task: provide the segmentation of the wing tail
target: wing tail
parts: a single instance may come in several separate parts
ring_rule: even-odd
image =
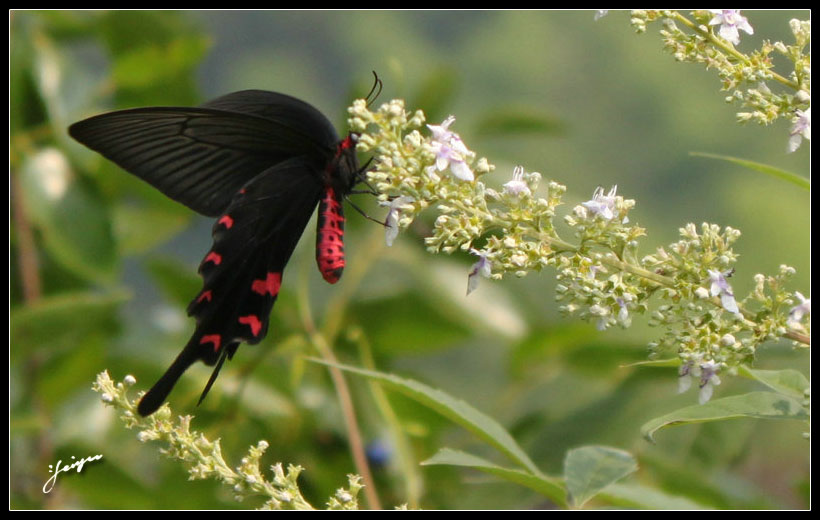
[[[196,334],[189,342],[164,374],[141,399],[138,405],[138,411],[140,415],[145,416],[151,415],[163,404],[178,380],[181,376],[192,364],[200,359],[200,345]]]

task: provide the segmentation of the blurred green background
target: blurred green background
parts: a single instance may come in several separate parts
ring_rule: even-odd
[[[60,12],[10,11],[10,304],[10,507],[15,508],[245,508],[261,504],[233,502],[230,491],[213,482],[189,482],[182,466],[161,457],[156,446],[139,444],[89,388],[97,373],[107,368],[116,380],[133,373],[139,390],[148,388],[176,356],[193,328],[183,309],[201,285],[195,267],[210,246],[210,221],[195,215],[69,139],[65,130],[71,122],[111,109],[155,105],[194,105],[230,91],[253,88],[287,92],[320,108],[344,134],[345,109],[354,97],[366,95],[375,69],[385,84],[379,102],[401,97],[436,123],[451,113],[467,146],[498,166],[486,183],[502,185],[517,163],[568,186],[564,210],[590,198],[595,187],[618,184],[618,193],[638,201],[630,219],[648,230],[642,253],[674,240],[681,225],[706,221],[741,229],[738,270],[732,282],[737,294],[747,293],[757,272],[774,273],[783,262],[799,270],[793,288],[810,295],[810,196],[794,186],[728,163],[689,156],[694,151],[738,156],[810,176],[810,143],[787,155],[788,120],[766,127],[735,124],[736,107],[725,104],[716,75],[700,66],[676,63],[663,49],[655,26],[636,36],[622,11],[595,22],[592,11],[546,12]],[[301,482],[306,497],[319,507],[353,469],[333,388],[323,367],[306,362],[303,317],[307,311],[318,324],[341,323],[341,336],[333,346],[341,361],[362,365],[361,337],[369,344],[378,369],[418,379],[464,399],[505,425],[544,471],[557,475],[568,448],[598,442],[635,453],[641,468],[633,480],[714,508],[801,508],[809,505],[808,446],[799,423],[742,420],[666,429],[652,446],[638,432],[645,421],[696,401],[695,391],[678,396],[675,370],[623,367],[646,358],[646,344],[660,334],[635,318],[631,330],[606,330],[558,316],[551,271],[483,285],[465,299],[469,255],[427,255],[422,242],[435,215],[429,214],[387,250],[382,229],[348,209],[348,273],[336,287],[325,284],[314,267],[312,224],[289,265],[268,338],[257,347],[242,346],[201,407],[194,406],[210,368],[192,367],[170,397],[174,412],[195,414],[194,427],[222,440],[225,457],[235,465],[248,446],[265,437],[272,445],[263,461],[304,465]],[[388,450],[374,459],[377,489],[386,507],[405,503],[424,508],[533,508],[550,506],[532,491],[449,467],[420,467],[424,485],[419,497],[407,497],[383,418],[365,381],[349,378],[366,442]],[[474,438],[416,403],[389,396],[419,462],[443,446],[483,452]],[[755,36],[743,35],[739,50],[750,51],[764,39],[791,41],[789,18],[809,19],[809,12],[747,12]],[[784,343],[761,348],[756,367],[809,369],[809,357]],[[79,474],[62,475],[51,494],[41,492],[51,463],[103,453],[104,458]],[[753,390],[754,384],[726,376],[715,397]],[[356,202],[377,218],[385,211],[362,195]]]

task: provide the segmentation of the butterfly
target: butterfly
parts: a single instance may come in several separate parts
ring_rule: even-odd
[[[215,368],[199,400],[207,395],[226,358],[231,360],[240,343],[256,344],[267,335],[270,313],[279,293],[283,272],[317,204],[319,208],[315,256],[322,276],[329,283],[337,283],[345,265],[343,200],[363,178],[364,168],[359,167],[355,151],[358,134],[351,133],[341,140],[329,120],[310,104],[285,94],[259,90],[247,90],[228,94],[196,107],[151,107],[128,109],[97,115],[69,126],[70,136],[199,214],[217,218],[212,230],[213,244],[198,267],[204,286],[187,307],[188,314],[196,319],[196,328],[187,344],[156,384],[140,400],[137,412],[147,417],[161,406],[182,374],[197,360]]]

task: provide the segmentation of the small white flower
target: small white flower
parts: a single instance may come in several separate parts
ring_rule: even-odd
[[[748,34],[753,34],[753,28],[748,22],[747,18],[741,15],[739,10],[710,10],[715,15],[709,23],[709,25],[720,25],[719,33],[720,37],[738,46],[740,40],[740,36],[738,30],[742,30]]]
[[[412,203],[414,199],[409,196],[400,196],[389,202],[380,202],[381,205],[389,207],[385,222],[385,240],[388,247],[392,246],[393,243],[399,232],[399,226],[398,226],[401,209],[402,206]]]
[[[802,328],[801,321],[805,315],[810,315],[811,310],[810,307],[810,299],[805,298],[800,292],[795,292],[795,296],[800,300],[800,303],[791,309],[789,313],[788,323],[791,328]]]
[[[515,166],[513,173],[513,179],[503,185],[504,192],[517,197],[521,195],[529,196],[532,193],[523,178],[525,170],[522,166]]]
[[[708,299],[710,294],[708,290],[702,287],[698,287],[695,291],[695,296],[700,299]]]
[[[436,164],[428,169],[431,171],[444,171],[449,167],[454,176],[462,180],[469,181],[474,181],[474,175],[472,171],[466,163],[466,158],[470,155],[470,151],[466,147],[460,137],[455,133],[450,131],[449,127],[455,120],[454,116],[450,115],[441,125],[427,125],[433,135],[431,145],[432,149],[436,156]]]
[[[614,185],[609,192],[605,195],[602,187],[597,187],[593,194],[593,198],[589,201],[581,203],[582,205],[595,214],[600,216],[607,220],[611,220],[615,215],[614,211],[616,199],[617,185]]]
[[[727,333],[722,336],[720,341],[721,345],[725,347],[729,347],[733,346],[736,342],[736,339],[733,334]]]
[[[723,308],[730,312],[735,314],[739,313],[739,309],[735,300],[731,287],[726,278],[731,275],[732,271],[727,271],[725,274],[715,270],[708,270],[710,281],[711,281],[710,292],[712,296],[720,296],[721,301]]]
[[[523,254],[515,254],[510,256],[510,262],[514,265],[518,267],[524,267],[528,260],[528,256]]]
[[[609,10],[596,10],[596,12],[594,16],[594,21],[596,21],[602,18],[608,14]]]
[[[125,385],[129,386],[133,386],[136,382],[136,380],[134,376],[129,374],[127,375],[126,375],[123,381]]]
[[[467,296],[476,289],[480,280],[480,276],[486,278],[490,278],[492,271],[492,262],[487,258],[486,253],[481,252],[471,248],[470,253],[479,256],[479,260],[475,263],[474,263],[468,276],[468,281]]]
[[[701,373],[700,376],[700,382],[699,403],[703,404],[710,400],[714,389],[713,387],[719,385],[721,382],[720,378],[717,376],[717,372],[720,368],[718,364],[711,360],[700,364]]]
[[[793,125],[790,132],[790,137],[788,146],[788,150],[790,153],[796,151],[802,143],[802,139],[810,140],[811,136],[811,107],[804,111],[796,110],[796,119],[793,119]]]
[[[139,442],[143,443],[147,442],[156,438],[156,434],[148,431],[146,430],[142,430],[144,431],[139,432],[137,436]]]

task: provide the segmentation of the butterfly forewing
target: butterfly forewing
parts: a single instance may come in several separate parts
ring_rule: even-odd
[[[224,96],[200,107],[154,107],[130,109],[99,115],[74,124],[68,130],[72,137],[149,183],[171,198],[206,216],[216,216],[222,213],[237,190],[265,169],[293,157],[309,157],[320,169],[332,155],[337,139],[333,126],[314,108],[289,96],[261,91],[244,91]],[[274,105],[288,100],[287,108],[277,112],[275,108],[261,109],[266,100]],[[305,118],[298,117],[299,109],[305,109]]]

